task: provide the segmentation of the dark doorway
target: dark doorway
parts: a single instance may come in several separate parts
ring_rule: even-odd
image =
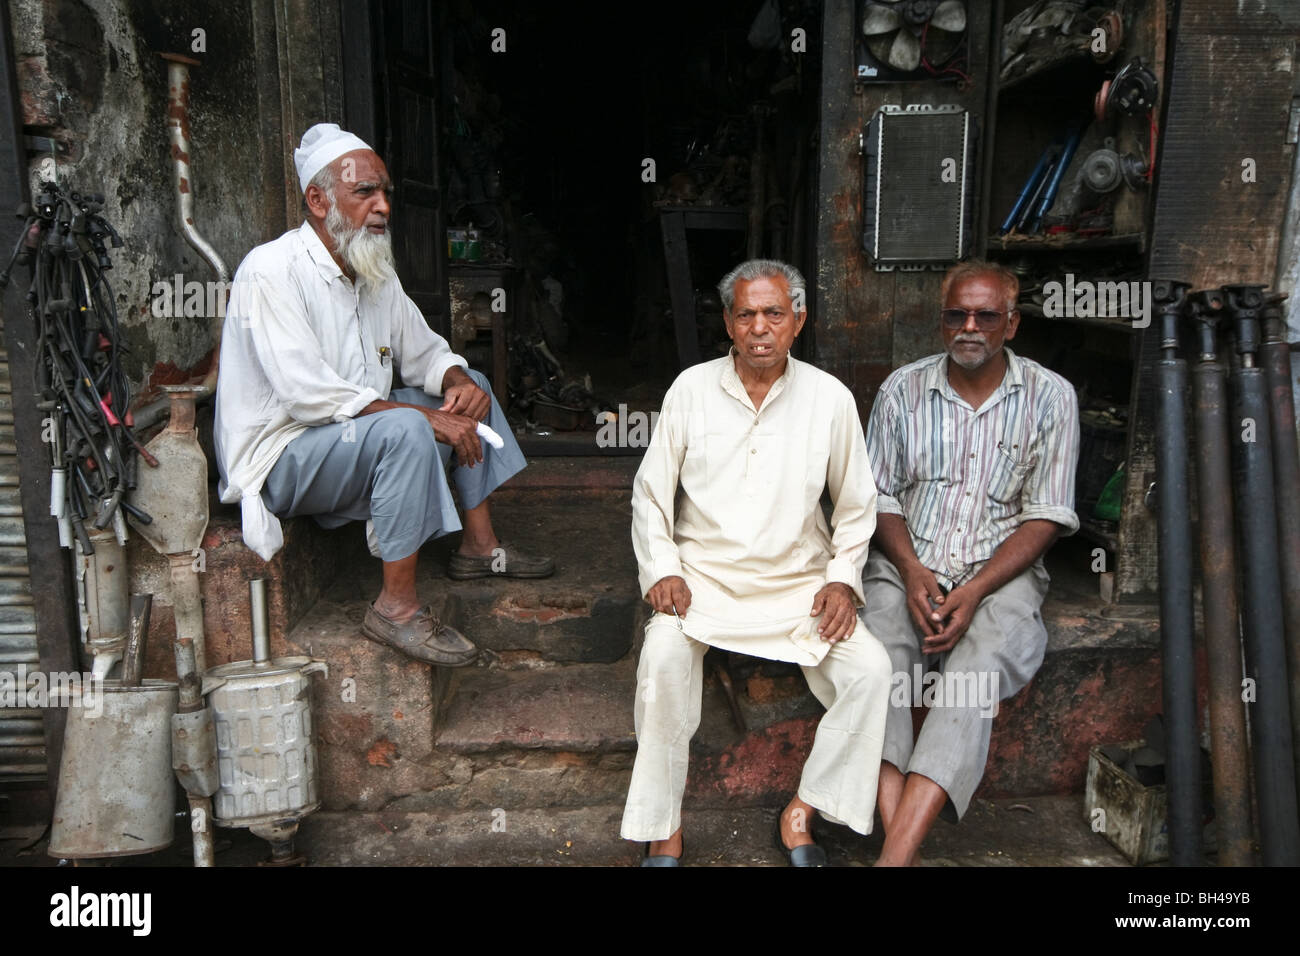
[[[456,349],[489,375],[504,370],[510,413],[530,452],[596,450],[597,418],[604,409],[655,410],[683,363],[725,354],[726,338],[715,283],[749,252],[789,259],[807,272],[813,262],[807,237],[814,207],[821,3],[751,0],[704,3],[670,0],[644,8],[584,0],[556,6],[497,0],[462,0],[437,7],[433,69],[437,77],[439,212],[449,241],[435,252],[446,259],[450,293],[448,335]],[[435,146],[421,128],[393,106],[394,77],[410,74],[407,34],[423,35],[424,5],[382,2],[382,63],[377,64],[377,141]],[[668,209],[709,211],[695,220],[721,224],[688,232],[689,268],[678,267],[677,298],[670,297],[664,221]],[[754,168],[762,178],[756,220],[751,213]],[[504,321],[493,331],[494,308],[504,305]],[[398,232],[412,225],[400,207]],[[753,164],[761,144],[764,163]]]

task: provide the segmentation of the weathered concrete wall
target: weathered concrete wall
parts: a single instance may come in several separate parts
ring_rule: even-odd
[[[192,169],[196,225],[233,271],[250,248],[283,232],[294,218],[286,198],[293,170],[287,155],[301,129],[283,130],[282,115],[306,123],[339,118],[340,96],[327,96],[322,88],[338,83],[337,70],[321,69],[321,62],[338,62],[338,49],[317,41],[330,32],[337,38],[337,0],[313,0],[274,6],[257,0],[235,3],[212,0],[10,0],[24,122],[28,135],[51,136],[68,149],[58,160],[58,181],[76,189],[106,194],[105,215],[121,233],[125,246],[113,251],[113,280],[119,313],[132,349],[126,369],[135,388],[174,381],[206,369],[212,347],[211,316],[157,317],[150,312],[153,283],[181,274],[185,280],[214,281],[214,271],[184,242],[178,226],[166,127],[167,71],[159,53],[180,53],[201,61],[191,72]],[[280,63],[287,47],[286,35],[313,41],[295,46],[296,56],[316,61],[313,87],[311,70],[294,70],[296,89],[281,80]],[[33,156],[30,169],[33,186],[54,171],[49,156]]]

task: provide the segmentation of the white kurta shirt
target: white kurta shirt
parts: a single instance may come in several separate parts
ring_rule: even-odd
[[[396,279],[373,291],[366,282],[355,286],[342,272],[308,223],[250,251],[236,272],[224,322],[216,400],[215,443],[221,479],[219,490],[222,502],[242,501],[243,541],[267,561],[283,543],[279,522],[263,505],[259,491],[284,448],[307,428],[350,419],[372,402],[389,396],[395,367],[407,387],[421,387],[430,395],[442,395],[442,379],[453,365],[467,365],[429,325]]]
[[[829,582],[847,584],[862,605],[861,578],[875,521],[875,488],[855,401],[849,390],[834,377],[792,357],[756,412],[729,356],[688,368],[666,393],[658,423],[634,482],[632,535],[642,595],[665,576],[680,575],[692,592],[692,604],[681,622],[685,634],[704,643],[757,656],[809,665],[819,663],[830,647],[815,631],[821,619],[809,616],[815,594]],[[820,504],[823,489],[828,489],[834,508],[829,529]]]

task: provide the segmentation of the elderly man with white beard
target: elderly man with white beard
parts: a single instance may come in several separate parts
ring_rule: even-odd
[[[307,214],[302,226],[250,251],[236,272],[224,327],[216,405],[216,444],[223,502],[241,501],[244,542],[267,561],[284,542],[277,517],[312,515],[324,528],[364,519],[370,550],[384,562],[382,592],[367,609],[361,633],[429,664],[461,667],[474,661],[478,648],[460,633],[439,621],[416,594],[418,548],[427,540],[463,529],[450,488],[454,484],[464,511],[463,539],[447,570],[454,580],[495,575],[536,578],[554,573],[553,561],[501,545],[492,526],[487,496],[527,464],[486,381],[432,331],[395,276],[389,231],[391,182],[384,162],[366,143],[334,124],[318,124],[307,131],[294,158]],[[479,440],[480,421],[499,436],[500,447]],[[395,372],[406,387],[392,388]],[[450,483],[445,469],[454,454]]]

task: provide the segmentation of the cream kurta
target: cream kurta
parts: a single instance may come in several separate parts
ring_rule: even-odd
[[[691,589],[692,603],[681,624],[686,635],[706,644],[761,657],[812,666],[820,662],[830,647],[815,631],[820,619],[809,616],[814,597],[827,582],[849,585],[862,606],[861,578],[874,525],[876,492],[855,401],[849,390],[834,377],[792,357],[756,413],[730,356],[691,367],[680,375],[666,394],[658,423],[634,482],[632,534],[642,595],[665,576],[680,575]],[[819,502],[823,489],[828,488],[834,508],[829,529]]]

